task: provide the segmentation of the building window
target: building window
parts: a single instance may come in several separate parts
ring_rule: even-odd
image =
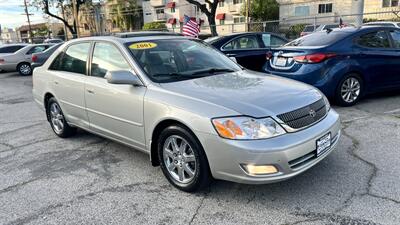
[[[225,23],[225,20],[219,20],[219,24],[222,25],[226,24]]]
[[[309,16],[310,14],[310,7],[308,6],[297,6],[299,7],[295,7],[295,16]]]
[[[224,1],[219,1],[219,7],[224,7]]]
[[[245,23],[245,17],[243,16],[241,17],[234,17],[234,23]]]
[[[399,0],[382,0],[382,7],[395,7],[399,6]]]
[[[164,14],[164,9],[156,9],[156,14]]]
[[[170,12],[173,13],[175,13],[175,8],[170,8]]]
[[[328,13],[332,13],[333,4],[331,3],[327,4],[319,4],[318,14],[319,12],[319,14]]]
[[[238,4],[243,3],[243,0],[233,0],[234,5],[235,4]]]

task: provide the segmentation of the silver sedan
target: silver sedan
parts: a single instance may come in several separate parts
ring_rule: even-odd
[[[94,37],[74,40],[66,43],[57,50],[42,67],[36,68],[33,74],[33,94],[36,101],[45,112],[55,135],[65,138],[75,134],[77,128],[117,141],[149,154],[152,165],[159,166],[170,183],[181,190],[191,192],[206,186],[212,178],[251,184],[264,184],[288,179],[307,170],[327,156],[337,145],[340,135],[340,122],[338,114],[331,108],[328,101],[321,92],[308,85],[291,80],[245,70],[217,50],[201,41],[177,36],[164,35],[147,37]]]
[[[20,75],[28,75],[32,74],[32,70],[31,65],[32,59],[31,61],[32,54],[41,52],[47,49],[54,44],[29,44],[31,45],[26,45],[26,46],[13,53],[5,54],[1,54],[0,57],[0,70],[5,71],[15,71],[19,72]]]

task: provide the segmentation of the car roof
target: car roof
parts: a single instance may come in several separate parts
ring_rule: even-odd
[[[113,36],[121,38],[140,37],[147,36],[183,36],[183,35],[179,33],[175,33],[166,31],[142,31],[138,32],[131,32],[117,33],[113,35]]]
[[[162,34],[164,35],[153,35],[149,36],[149,35],[133,37],[129,37],[123,38],[115,36],[99,36],[80,38],[71,40],[69,43],[75,42],[86,41],[112,41],[122,43],[122,44],[131,42],[146,41],[158,40],[169,39],[195,39],[191,37],[190,37],[174,35],[168,35]]]
[[[396,24],[400,22],[388,21],[376,21],[374,22],[369,22],[364,24]]]

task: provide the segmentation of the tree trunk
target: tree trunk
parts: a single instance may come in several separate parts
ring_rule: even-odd
[[[212,37],[213,36],[218,36],[217,30],[216,28],[216,24],[215,15],[211,15],[207,17],[208,19],[209,24]]]

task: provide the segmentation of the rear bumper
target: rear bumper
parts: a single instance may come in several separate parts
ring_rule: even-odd
[[[31,68],[33,69],[39,67],[43,65],[43,63],[31,63]]]
[[[247,141],[239,141],[222,139],[218,136],[207,134],[198,135],[202,143],[207,155],[211,171],[214,178],[241,183],[254,184],[261,184],[277,182],[291,178],[305,171],[313,166],[330,154],[335,148],[340,138],[340,120],[338,114],[332,109],[324,119],[313,126],[295,133],[289,133],[278,137],[265,140]],[[266,165],[273,165],[278,169],[278,173],[267,175],[249,175],[242,167],[243,164]],[[331,147],[323,153],[317,157],[316,154],[316,141],[327,133],[331,133]],[[307,160],[300,160],[307,156]]]
[[[271,74],[288,78],[303,82],[313,86],[317,88],[327,96],[327,97],[332,98],[335,94],[335,90],[337,85],[333,76],[330,67],[327,68],[325,64],[305,64],[300,67],[297,71],[293,71],[287,70],[289,71],[281,70],[279,71],[271,67],[268,61],[264,67],[264,71]]]

